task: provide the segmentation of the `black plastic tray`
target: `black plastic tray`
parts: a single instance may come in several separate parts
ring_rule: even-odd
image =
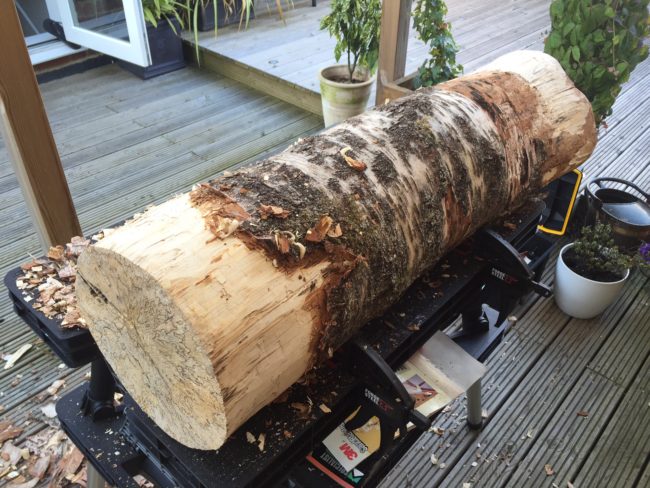
[[[59,322],[48,318],[41,312],[33,308],[31,302],[26,301],[23,292],[16,287],[16,278],[24,272],[19,268],[15,268],[7,273],[4,278],[4,283],[7,289],[15,312],[52,350],[68,367],[78,368],[100,357],[99,351],[89,331],[81,328],[62,328]]]

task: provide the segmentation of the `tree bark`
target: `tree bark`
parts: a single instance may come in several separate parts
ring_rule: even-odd
[[[316,363],[333,352],[370,319],[380,314],[440,257],[485,224],[520,205],[526,197],[586,160],[596,144],[596,130],[589,102],[572,84],[554,58],[535,51],[508,54],[479,72],[427,89],[365,113],[316,136],[303,138],[278,155],[212,181],[139,215],[87,250],[79,259],[78,304],[101,351],[138,404],[171,437],[192,448],[216,449],[249,417],[287,388]]]

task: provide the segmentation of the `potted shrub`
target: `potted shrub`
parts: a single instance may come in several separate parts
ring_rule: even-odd
[[[605,0],[598,2],[585,2],[581,0],[553,0],[550,9],[552,26],[551,31],[545,42],[545,52],[555,57],[578,88],[585,94],[592,104],[597,123],[601,123],[606,116],[610,115],[616,96],[620,93],[622,84],[627,81],[634,67],[648,56],[648,46],[643,42],[650,32],[648,21],[648,2],[636,0]]]
[[[143,79],[147,79],[167,73],[185,67],[185,63],[182,45],[182,40],[179,35],[183,23],[179,11],[185,7],[175,0],[142,0],[143,11],[146,23],[148,42],[152,61],[152,65],[145,67],[122,61],[118,63],[124,68]]]
[[[599,223],[594,226],[583,228],[581,237],[574,242],[563,247],[559,254],[556,267],[556,277],[554,289],[555,300],[559,308],[568,315],[583,319],[593,318],[601,313],[615,300],[629,276],[631,267],[639,260],[622,253],[614,243],[611,226]]]
[[[458,47],[451,32],[451,24],[446,21],[447,8],[444,0],[418,0],[412,13],[415,28],[418,34],[418,38],[427,45],[429,56],[418,69],[413,79],[413,89],[425,86],[431,86],[457,77],[463,73],[463,66],[457,63],[456,58]]]
[[[379,40],[381,17],[381,0],[332,0],[330,13],[322,19],[320,27],[337,40],[334,52],[337,63],[344,54],[347,63],[324,68],[319,74],[322,104],[325,126],[330,126],[365,111],[373,82],[378,60]]]

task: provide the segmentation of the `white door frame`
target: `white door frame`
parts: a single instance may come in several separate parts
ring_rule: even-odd
[[[122,0],[129,40],[127,41],[111,37],[76,25],[76,15],[73,0],[56,0],[61,21],[68,41],[144,67],[151,65],[151,60],[144,17],[141,0]]]

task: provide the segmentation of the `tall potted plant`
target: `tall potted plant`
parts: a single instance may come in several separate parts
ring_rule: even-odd
[[[554,290],[555,301],[561,310],[571,316],[583,319],[593,318],[603,312],[617,297],[630,274],[630,268],[636,264],[643,266],[639,256],[629,256],[621,252],[615,244],[610,225],[599,223],[594,226],[583,228],[581,237],[574,242],[563,247],[559,254],[556,266],[556,278]]]
[[[120,60],[119,65],[143,79],[147,79],[167,73],[185,67],[185,63],[180,35],[180,29],[184,26],[180,13],[184,9],[183,5],[175,0],[141,0],[147,29],[147,35],[152,64],[146,68]]]
[[[381,17],[381,0],[331,0],[331,12],[321,20],[321,29],[326,30],[337,42],[334,51],[336,62],[345,54],[346,64],[336,65],[322,69],[319,74],[321,95],[325,125],[329,126],[340,122],[352,116],[362,113],[367,105],[377,66],[378,58]]]

